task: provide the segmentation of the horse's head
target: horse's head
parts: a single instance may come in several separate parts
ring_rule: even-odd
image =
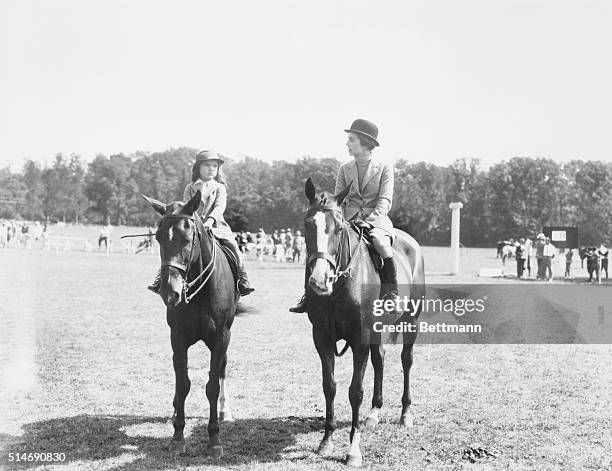
[[[196,212],[201,199],[201,194],[199,190],[186,204],[176,202],[165,204],[143,195],[144,199],[159,213],[163,216],[159,223],[155,236],[160,246],[161,268],[161,279],[160,294],[166,306],[176,306],[181,302],[184,288],[189,270],[192,266],[196,266],[201,256],[201,234],[205,232],[200,219]]]
[[[309,177],[305,184],[305,193],[310,204],[305,219],[305,238],[307,250],[309,257],[307,263],[312,272],[307,283],[316,294],[324,296],[331,295],[338,267],[338,262],[341,238],[341,234],[346,225],[340,205],[348,193],[349,187],[336,195],[326,192],[316,194],[315,186]]]

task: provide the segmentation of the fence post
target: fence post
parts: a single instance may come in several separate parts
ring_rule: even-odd
[[[448,207],[452,210],[451,217],[451,242],[450,246],[451,250],[450,259],[450,275],[457,275],[459,271],[459,260],[460,238],[460,210],[463,206],[462,202],[452,202]]]

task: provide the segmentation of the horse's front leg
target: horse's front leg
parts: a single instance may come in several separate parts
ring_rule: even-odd
[[[185,442],[183,433],[185,424],[185,417],[184,408],[185,400],[190,390],[191,383],[188,376],[187,361],[187,353],[188,347],[186,343],[179,334],[175,334],[173,330],[171,334],[171,343],[173,350],[173,365],[175,373],[175,394],[173,402],[174,410],[173,418],[174,434],[170,446],[171,451],[181,453],[185,451]]]
[[[336,384],[334,376],[335,363],[334,346],[331,341],[327,332],[313,328],[313,338],[316,349],[320,357],[322,368],[322,384],[325,397],[326,407],[325,432],[318,448],[317,453],[321,455],[328,455],[332,453],[334,448],[333,439],[333,434],[336,428],[334,413],[334,402],[336,391]]]
[[[414,420],[410,410],[411,401],[410,390],[410,370],[413,363],[413,342],[409,343],[405,343],[402,348],[401,359],[403,369],[404,383],[404,389],[402,399],[402,411],[400,420],[400,424],[406,427],[412,427]]]
[[[349,388],[349,398],[352,410],[352,423],[350,435],[350,448],[347,457],[346,464],[350,466],[359,467],[362,465],[362,456],[360,448],[360,434],[359,411],[363,398],[363,380],[365,372],[367,366],[368,354],[370,347],[366,344],[362,344],[360,334],[351,344],[353,355],[353,375],[351,384]]]
[[[383,343],[370,345],[371,355],[371,359],[374,371],[374,384],[372,400],[372,407],[366,419],[366,428],[375,428],[379,421],[379,417],[380,411],[383,405],[383,384],[384,362],[385,352]]]
[[[227,353],[225,353],[222,360],[220,375],[219,409],[219,421],[230,422],[234,421],[231,407],[230,394],[229,394],[227,378],[226,379],[227,357]]]
[[[219,398],[221,373],[224,368],[226,360],[226,354],[230,336],[229,329],[223,326],[223,330],[219,335],[215,342],[210,349],[211,351],[211,356],[209,376],[209,380],[206,385],[206,393],[209,403],[209,422],[208,426],[209,440],[207,447],[208,451],[214,456],[219,458],[223,456],[223,449],[220,441],[219,434],[218,404]]]

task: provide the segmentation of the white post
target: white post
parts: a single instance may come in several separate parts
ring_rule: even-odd
[[[464,205],[460,202],[452,202],[448,207],[452,210],[451,217],[451,243],[450,266],[450,275],[457,275],[459,271],[459,261],[460,227],[460,210]]]

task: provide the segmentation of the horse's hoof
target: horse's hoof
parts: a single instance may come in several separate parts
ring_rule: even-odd
[[[350,467],[361,467],[363,463],[362,462],[362,457],[359,453],[359,455],[352,455],[348,454],[347,457],[346,461],[346,465]]]
[[[400,419],[400,425],[404,426],[405,428],[409,428],[413,427],[414,423],[414,417],[410,414],[405,414],[407,415],[402,415]]]
[[[186,449],[185,442],[183,441],[176,441],[172,440],[170,444],[169,448],[171,452],[179,454],[181,453],[185,453]]]
[[[209,446],[208,450],[211,456],[215,458],[221,458],[223,455],[223,447],[220,445],[215,445],[210,447]]]
[[[365,428],[369,430],[374,430],[377,426],[379,422],[379,420],[378,418],[368,417],[365,422]]]
[[[317,451],[317,454],[323,456],[327,456],[332,454],[334,450],[334,444],[332,440],[323,440],[320,444]]]
[[[220,412],[219,415],[219,420],[222,422],[233,422],[234,420],[232,413],[229,411],[225,412]]]

